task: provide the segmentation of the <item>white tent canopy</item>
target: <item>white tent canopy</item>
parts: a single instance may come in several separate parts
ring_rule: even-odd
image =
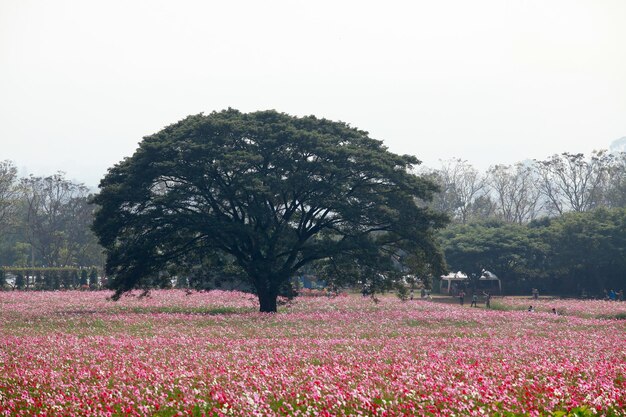
[[[459,284],[469,281],[468,275],[460,271],[455,272],[451,272],[446,275],[440,276],[441,280],[440,288],[443,293],[451,294],[452,289],[454,284]],[[479,278],[479,282],[497,282],[498,291],[501,293],[501,282],[499,278],[493,273],[484,269],[483,269],[480,277]]]
[[[484,282],[486,281],[497,282],[498,290],[500,294],[502,293],[501,284],[501,282],[499,278],[493,273],[484,269],[483,268],[479,281],[483,281]]]
[[[480,277],[479,280],[498,280],[499,282],[499,278],[496,275],[491,272],[484,269],[483,269]]]
[[[462,282],[468,280],[468,275],[460,271],[455,272],[457,273],[451,272],[446,275],[441,275],[441,283],[440,288],[442,292],[451,293],[452,285],[453,282]],[[444,282],[447,282],[447,288],[444,289]]]
[[[463,280],[468,279],[467,275],[460,271],[456,272],[457,273],[451,272],[446,275],[442,275],[440,278],[443,280]]]

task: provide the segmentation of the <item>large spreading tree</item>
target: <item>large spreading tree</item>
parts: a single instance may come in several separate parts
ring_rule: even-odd
[[[445,224],[446,218],[428,208],[427,203],[438,189],[434,183],[411,172],[419,162],[414,156],[392,154],[381,142],[346,124],[309,116],[300,118],[273,111],[245,113],[230,109],[224,111],[190,116],[143,140],[133,156],[125,159],[110,169],[100,184],[100,193],[93,199],[98,206],[93,227],[107,254],[106,269],[117,297],[126,291],[147,285],[173,264],[215,256],[230,262],[243,273],[258,296],[261,312],[275,312],[280,289],[302,268],[319,262],[340,261],[334,264],[370,271],[378,279],[401,267],[398,260],[408,255],[420,260],[436,273],[443,267],[443,258],[434,240],[434,232]]]

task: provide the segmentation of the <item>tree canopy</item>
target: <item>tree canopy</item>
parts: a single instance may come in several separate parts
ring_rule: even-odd
[[[507,293],[529,292],[531,288],[538,288],[543,292],[557,294],[578,295],[584,292],[593,296],[601,296],[603,289],[623,289],[626,285],[626,209],[601,207],[587,212],[570,212],[556,218],[543,218],[526,225],[513,224],[494,221],[451,226],[440,232],[440,238],[447,263],[455,270],[459,269],[469,273],[476,273],[483,268],[493,271],[502,279],[504,288]]]
[[[68,179],[62,171],[48,176],[36,176],[18,177],[15,165],[10,161],[0,161],[0,266],[27,267],[33,268],[46,267],[91,267],[102,263],[102,250],[90,228],[93,221],[93,206],[89,203],[90,197],[88,188],[84,185]],[[31,289],[29,280],[27,275],[24,288]]]
[[[98,205],[93,228],[107,254],[106,269],[117,296],[133,288],[144,286],[174,263],[217,254],[242,271],[259,297],[261,312],[275,312],[279,290],[303,267],[321,261],[333,262],[338,269],[347,264],[352,269],[372,271],[379,278],[398,266],[398,259],[402,253],[420,259],[433,271],[439,272],[443,266],[443,259],[434,239],[434,231],[445,224],[446,218],[426,206],[438,189],[434,183],[411,172],[419,162],[414,156],[394,154],[367,133],[345,124],[311,116],[298,118],[274,110],[244,114],[231,108],[224,111],[190,116],[143,140],[134,155],[113,166],[100,184],[100,191],[93,201]]]
[[[441,234],[442,243],[447,263],[456,270],[460,270],[471,274],[478,274],[483,268],[495,272],[500,276],[510,279],[513,275],[528,268],[528,262],[532,259],[539,243],[532,239],[526,226],[496,221],[482,223],[473,223],[466,225],[454,225],[445,229]]]

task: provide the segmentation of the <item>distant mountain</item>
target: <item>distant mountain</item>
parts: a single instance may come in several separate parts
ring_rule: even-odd
[[[612,142],[609,148],[609,149],[611,153],[626,152],[626,136]]]

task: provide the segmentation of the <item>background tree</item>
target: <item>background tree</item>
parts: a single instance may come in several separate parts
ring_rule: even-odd
[[[39,270],[35,272],[35,287],[37,290],[41,290],[45,289],[45,283],[44,276],[41,271],[40,272]]]
[[[587,294],[598,296],[605,289],[624,289],[626,285],[626,208],[599,208],[585,212],[571,212],[556,218],[545,217],[523,225],[492,221],[462,225],[453,225],[441,231],[440,236],[446,260],[452,270],[461,270],[470,274],[478,274],[483,267],[495,273],[502,279],[504,291],[511,294],[528,294],[533,287],[538,288],[544,293],[563,295],[580,295],[584,289]]]
[[[437,211],[447,214],[451,220],[455,221],[460,203],[455,191],[455,179],[451,170],[444,164],[441,169],[433,170],[425,170],[425,176],[439,187],[439,191],[434,197],[431,203],[432,208]]]
[[[0,234],[4,233],[10,225],[12,218],[15,213],[17,198],[17,189],[16,185],[17,175],[17,170],[11,161],[0,161]]]
[[[530,166],[519,163],[514,166],[496,165],[488,170],[488,183],[490,188],[490,192],[496,203],[495,211],[498,218],[508,223],[516,223],[521,224],[526,223],[534,219],[537,215],[541,207],[540,200],[541,195],[539,189],[536,185],[537,179],[534,173],[534,169]]]
[[[23,203],[24,227],[27,241],[31,245],[33,253],[31,263],[46,266],[63,266],[75,264],[88,265],[97,264],[100,250],[90,228],[93,218],[93,207],[88,202],[88,190],[85,186],[66,179],[63,173],[59,173],[46,177],[37,177],[31,176],[21,180],[21,188],[23,195]]]
[[[441,232],[442,246],[444,250],[446,260],[452,270],[460,270],[469,274],[479,275],[481,270],[485,269],[495,273],[502,279],[505,292],[518,289],[518,281],[526,279],[532,276],[537,276],[538,272],[534,270],[532,261],[539,258],[542,248],[541,243],[533,239],[526,226],[522,225],[491,221],[486,223],[474,223],[466,225],[455,225],[447,228]]]
[[[18,206],[17,177],[17,170],[11,161],[0,161],[0,265],[6,265],[13,262],[16,257],[14,249],[15,239],[14,226],[16,222],[16,211]]]
[[[83,266],[102,265],[104,260],[103,249],[98,243],[96,237],[91,229],[95,207],[94,205],[90,203],[91,195],[83,193],[87,189],[83,189],[80,194],[74,197],[64,208],[66,216],[68,220],[65,225],[64,232],[66,241],[62,258],[64,266],[70,264]]]
[[[436,190],[434,183],[410,173],[419,162],[415,157],[395,155],[365,133],[343,123],[308,117],[298,118],[272,111],[243,114],[234,109],[218,113],[191,116],[143,140],[135,154],[114,166],[100,184],[101,190],[94,200],[99,207],[95,217],[94,230],[107,251],[106,268],[117,296],[159,274],[171,262],[189,253],[227,255],[242,270],[259,297],[261,312],[274,312],[280,290],[302,266],[343,254],[358,255],[356,268],[363,271],[373,268],[382,273],[387,272],[389,261],[379,266],[368,263],[368,259],[391,257],[400,251],[438,253],[432,232],[445,224],[445,218],[425,206]],[[437,259],[432,268],[442,268],[443,260]]]
[[[91,289],[95,289],[97,288],[99,284],[98,279],[98,273],[96,269],[92,268],[89,273],[89,285]]]
[[[21,290],[25,288],[26,284],[26,282],[23,273],[17,273],[15,279],[15,283],[14,285],[16,289]]]
[[[626,207],[626,152],[621,152],[613,156],[613,160],[608,170],[607,181],[606,180],[605,204],[609,207]]]
[[[555,155],[546,160],[537,162],[535,166],[540,180],[539,185],[541,191],[547,200],[547,206],[553,214],[561,215],[569,211],[582,212],[600,206],[604,198],[603,191],[610,164],[612,159],[612,155],[604,151],[594,151],[589,159],[585,158],[584,154],[580,153],[576,154],[566,153]]]
[[[545,287],[554,293],[579,295],[583,289],[588,293],[600,295],[603,289],[624,289],[626,285],[626,209],[614,209],[600,208],[587,212],[579,213],[573,212],[554,219],[548,219],[538,224],[531,224],[548,249],[546,265],[549,279],[544,281]]]
[[[72,286],[72,277],[70,272],[66,269],[62,269],[60,272],[60,284],[63,289],[70,289]]]
[[[80,273],[80,281],[79,283],[81,287],[88,286],[88,273],[86,269],[82,269]]]
[[[431,173],[431,177],[442,190],[433,200],[433,209],[446,213],[454,220],[464,224],[471,220],[474,215],[490,215],[493,208],[491,201],[486,194],[486,179],[482,174],[466,161],[459,159],[453,159],[443,162],[441,167]]]

